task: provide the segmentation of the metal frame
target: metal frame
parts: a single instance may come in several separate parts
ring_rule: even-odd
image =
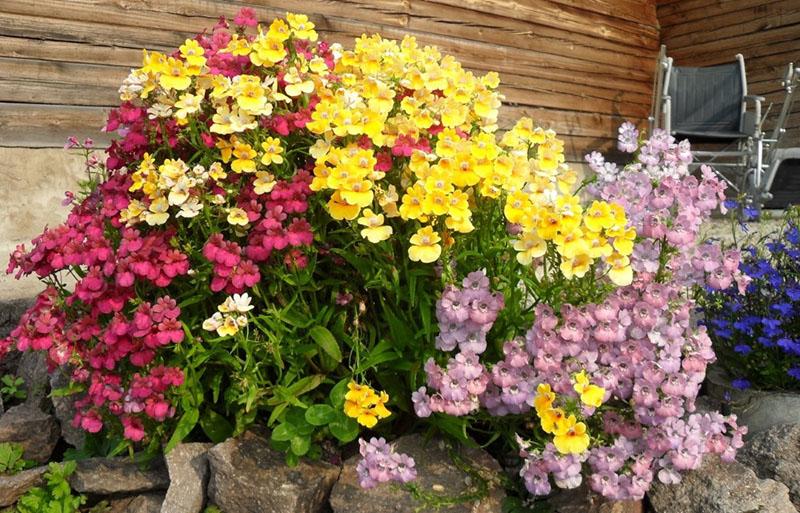
[[[777,148],[782,136],[785,132],[784,126],[789,115],[800,78],[800,70],[790,63],[782,84],[785,90],[783,105],[772,132],[768,138],[762,129],[767,113],[762,112],[762,104],[764,97],[748,94],[744,57],[738,53],[735,58],[739,66],[742,83],[742,92],[740,122],[739,126],[742,137],[736,139],[727,147],[721,150],[707,151],[693,151],[697,164],[713,164],[713,167],[733,171],[736,176],[733,180],[723,174],[719,173],[726,181],[757,207],[771,198],[769,191],[781,161],[787,158],[788,154],[795,155],[794,151],[788,153]],[[654,78],[651,115],[648,119],[651,135],[654,129],[662,129],[675,136],[672,126],[672,98],[667,94],[673,70],[673,59],[666,54],[666,47],[662,45],[658,57],[656,74]],[[750,103],[753,109],[748,109]]]

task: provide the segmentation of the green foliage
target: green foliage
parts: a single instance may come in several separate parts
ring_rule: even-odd
[[[0,379],[1,384],[2,382],[2,387],[0,387],[0,394],[5,404],[14,401],[23,401],[27,398],[27,393],[23,387],[25,383],[23,378],[10,374],[5,374]]]
[[[21,444],[8,442],[4,442],[0,444],[0,473],[5,474],[14,474],[25,469],[33,467],[36,463],[23,459],[24,448]]]
[[[46,484],[42,487],[34,487],[20,498],[16,506],[15,513],[77,513],[80,507],[86,503],[86,497],[82,495],[74,496],[69,485],[68,478],[76,469],[76,464],[73,460],[62,464],[56,463],[50,463],[44,476]]]

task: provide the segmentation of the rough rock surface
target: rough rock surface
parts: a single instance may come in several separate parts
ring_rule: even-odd
[[[397,452],[405,453],[414,458],[417,470],[417,478],[414,482],[424,493],[454,498],[458,495],[476,493],[478,480],[456,467],[445,443],[436,439],[426,442],[421,435],[409,435],[400,438],[393,444]],[[330,502],[335,513],[413,513],[417,511],[433,511],[433,509],[413,497],[411,493],[397,486],[383,485],[367,490],[360,488],[356,468],[360,455],[346,461],[339,480],[333,488]],[[488,494],[480,500],[467,500],[437,510],[448,513],[499,513],[504,495],[503,490],[487,480]],[[483,450],[464,448],[460,450],[460,457],[483,476],[490,478],[501,470],[497,462]]]
[[[156,492],[113,500],[109,504],[110,508],[104,513],[160,513],[164,499],[164,494]]]
[[[16,375],[24,380],[23,388],[27,391],[27,402],[40,401],[45,398],[49,390],[49,378],[45,352],[38,352],[26,351],[21,356],[17,370]]]
[[[0,475],[0,507],[9,506],[16,502],[18,498],[31,488],[39,485],[43,483],[43,475],[48,470],[46,466],[25,470],[13,475]]]
[[[655,513],[798,513],[789,498],[788,488],[783,484],[770,479],[759,479],[754,472],[738,462],[726,463],[720,461],[718,457],[707,457],[700,469],[686,473],[678,485],[667,485],[655,483],[648,494]]]
[[[14,299],[10,300],[0,300],[0,338],[6,337],[16,326],[20,317],[33,303],[33,299]]]
[[[284,455],[270,448],[266,438],[254,432],[248,432],[240,437],[231,439],[215,446],[208,451],[211,475],[208,487],[208,499],[226,513],[317,513],[323,511],[330,491],[340,472],[338,467],[322,462],[301,461],[297,466],[291,468],[286,465]]]
[[[786,485],[789,489],[790,497],[796,508],[800,511],[800,424],[790,424],[775,427],[757,434],[738,452],[737,459],[755,471],[757,476],[764,479],[773,479]]]
[[[547,500],[552,509],[550,513],[643,513],[644,509],[642,501],[612,501],[606,500],[599,495],[594,493],[584,484],[577,488],[568,490],[560,490]]]
[[[77,492],[100,495],[132,494],[154,490],[166,490],[169,485],[169,477],[163,461],[158,460],[154,462],[147,468],[141,468],[139,464],[127,458],[91,458],[77,462],[77,468],[75,472],[69,479],[71,487]]]
[[[54,413],[60,424],[61,436],[67,443],[77,448],[82,448],[85,442],[85,432],[78,428],[73,427],[71,423],[75,415],[74,401],[74,397],[51,397]],[[50,375],[50,383],[51,389],[56,389],[66,387],[69,383],[69,379],[68,374],[60,369],[58,369]]]
[[[198,513],[202,511],[205,501],[209,472],[207,452],[214,444],[193,443],[180,444],[164,456],[170,479],[170,484],[161,509],[162,513]]]
[[[20,405],[12,407],[0,417],[0,442],[13,442],[20,443],[24,449],[23,458],[40,463],[46,462],[50,456],[57,442],[59,435],[59,428],[55,417],[41,411],[37,405],[29,401]]]

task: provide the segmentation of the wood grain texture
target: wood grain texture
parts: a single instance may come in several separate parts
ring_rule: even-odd
[[[735,54],[740,53],[744,56],[748,80],[748,93],[766,96],[766,108],[772,103],[771,116],[764,125],[771,127],[782,105],[783,91],[780,82],[790,61],[800,66],[800,3],[796,0],[698,0],[658,1],[657,14],[661,26],[662,42],[677,65],[690,66],[709,66],[733,61]],[[795,102],[793,111],[786,123],[787,131],[781,146],[800,146],[800,97]]]
[[[60,146],[71,129],[83,135],[101,125],[108,109],[118,103],[116,89],[132,67],[139,66],[142,48],[166,51],[179,45],[184,39],[214,24],[220,15],[231,17],[243,6],[254,7],[263,21],[298,9],[309,14],[326,40],[348,44],[363,33],[381,33],[384,37],[398,39],[409,33],[425,44],[435,44],[479,74],[492,70],[501,72],[501,92],[507,97],[500,118],[501,125],[509,125],[521,114],[531,115],[543,126],[552,127],[565,136],[570,160],[576,161],[598,145],[610,145],[618,124],[627,118],[642,124],[649,111],[651,82],[659,40],[656,0],[306,0],[299,5],[285,0],[1,0],[0,5],[0,146]]]

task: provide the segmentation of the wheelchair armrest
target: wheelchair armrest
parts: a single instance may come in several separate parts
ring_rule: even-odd
[[[756,102],[765,102],[766,98],[762,96],[754,95],[745,95],[744,98],[745,101],[749,101],[748,100]]]

